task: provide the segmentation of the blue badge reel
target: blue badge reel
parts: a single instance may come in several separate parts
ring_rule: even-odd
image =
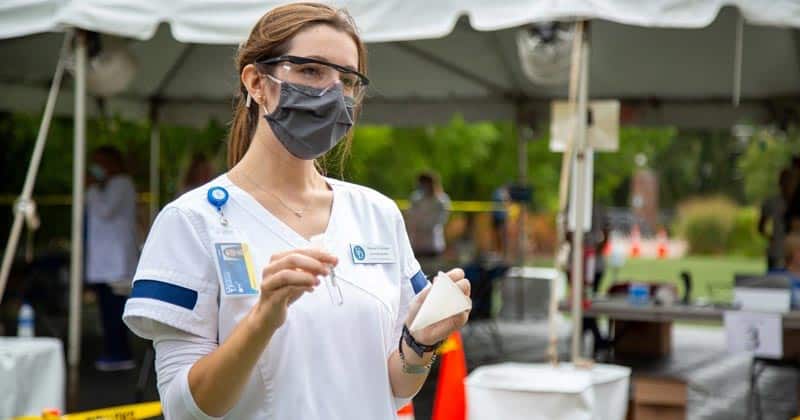
[[[214,242],[215,263],[222,286],[223,293],[230,296],[241,295],[254,295],[258,293],[258,286],[256,279],[253,261],[249,247],[246,243],[235,239],[235,231],[231,228],[223,210],[229,199],[229,193],[225,188],[217,186],[209,189],[207,195],[208,202],[216,209],[220,216],[220,223],[222,227],[218,239],[225,239]]]

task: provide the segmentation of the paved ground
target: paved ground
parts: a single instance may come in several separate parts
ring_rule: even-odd
[[[505,361],[528,362],[541,362],[545,359],[547,335],[546,323],[538,321],[512,322],[502,321],[497,324],[502,349],[497,347],[489,326],[484,324],[467,328],[464,332],[464,341],[470,370],[480,365]],[[84,339],[84,360],[82,365],[79,392],[72,401],[72,408],[80,410],[134,402],[139,370],[116,373],[102,373],[94,370],[92,362],[100,350],[98,337],[90,334]],[[736,383],[727,387],[705,387],[702,382],[712,380],[701,378],[692,391],[695,405],[702,409],[695,412],[697,418],[708,419],[722,418],[731,419],[744,419],[744,407],[747,387],[739,368],[737,378],[727,381]],[[795,396],[793,390],[797,380],[797,374],[789,369],[770,369],[762,376],[759,384],[766,419],[786,419],[789,413],[797,413]],[[719,328],[676,326],[674,333],[674,357],[689,360],[700,355],[724,354],[724,331]],[[416,420],[429,420],[432,409],[437,373],[434,369],[431,377],[415,400]],[[559,323],[560,353],[565,356],[568,348],[569,325],[563,321]],[[154,379],[151,374],[144,390],[144,400],[154,400],[158,398]],[[141,361],[148,343],[138,340],[135,344],[137,357]],[[708,366],[707,359],[697,360],[700,365]],[[721,390],[725,390],[725,395],[720,395]]]

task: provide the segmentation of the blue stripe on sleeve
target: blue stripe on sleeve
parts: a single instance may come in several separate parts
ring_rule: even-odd
[[[162,301],[188,309],[193,310],[197,302],[198,294],[196,291],[180,286],[156,280],[142,279],[135,281],[133,287],[130,298],[147,298]]]
[[[416,295],[419,293],[428,285],[428,281],[424,273],[420,269],[410,280],[412,284],[412,287]]]

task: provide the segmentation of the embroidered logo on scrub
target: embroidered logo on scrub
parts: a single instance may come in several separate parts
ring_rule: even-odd
[[[358,261],[363,261],[366,257],[366,253],[362,247],[358,245],[357,245],[353,247],[353,255],[355,260]]]
[[[242,243],[229,242],[227,243],[214,243],[215,247],[219,273],[222,282],[223,290],[226,295],[252,295],[258,293],[258,287],[254,273],[252,260],[247,243]]]

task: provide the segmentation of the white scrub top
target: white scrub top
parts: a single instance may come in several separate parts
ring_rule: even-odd
[[[411,300],[427,283],[411,250],[401,214],[393,201],[371,189],[328,178],[334,196],[330,220],[325,235],[326,248],[340,259],[336,270],[344,301],[340,306],[333,304],[324,281],[311,293],[307,293],[289,307],[286,321],[275,333],[261,357],[240,400],[224,418],[368,420],[395,418],[399,402],[393,397],[388,374],[388,358],[396,348]],[[164,325],[222,343],[259,298],[256,294],[229,293],[217,274],[214,243],[230,241],[221,234],[220,214],[207,200],[208,189],[217,185],[225,188],[231,196],[222,210],[240,239],[248,245],[257,279],[273,254],[294,249],[312,247],[307,240],[270,213],[251,196],[222,175],[208,184],[185,194],[165,207],[158,216],[147,238],[134,280],[132,294],[126,305],[124,320],[135,333],[147,339],[157,339]],[[352,250],[376,245],[394,254],[389,263],[355,263],[364,254]]]

